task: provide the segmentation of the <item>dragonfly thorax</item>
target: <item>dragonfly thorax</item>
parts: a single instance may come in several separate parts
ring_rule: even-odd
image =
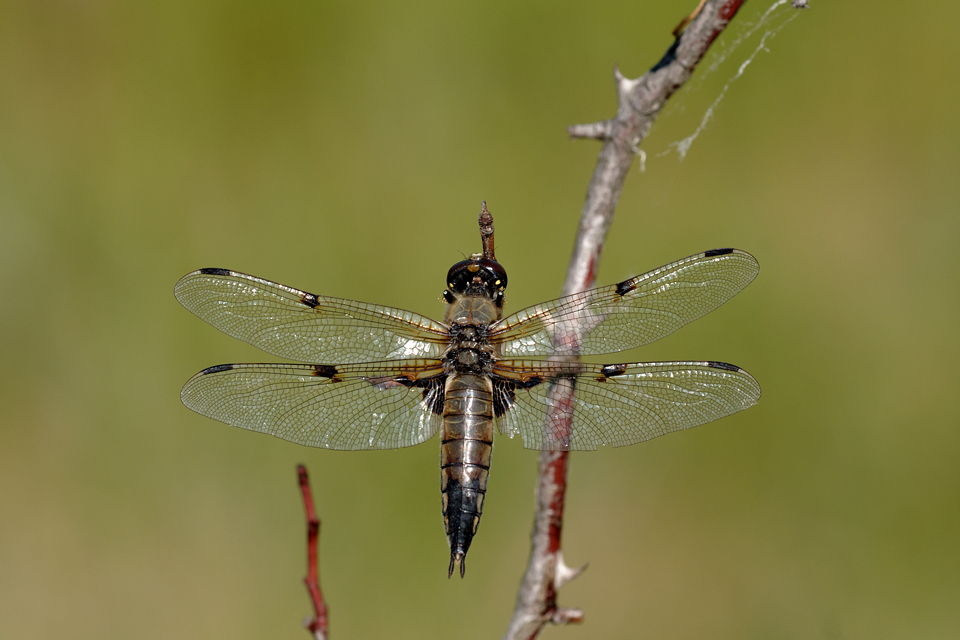
[[[462,375],[470,374],[475,375],[488,375],[492,373],[494,360],[490,348],[452,347],[444,357],[444,371],[449,375],[453,374]]]
[[[477,325],[453,323],[450,327],[450,344],[443,356],[445,370],[449,374],[489,374],[492,370],[492,366],[494,359],[494,350],[488,339],[488,332],[486,324]],[[489,301],[484,301],[488,307],[492,307]]]
[[[445,292],[450,295],[445,315],[445,320],[451,331],[451,343],[462,339],[456,333],[462,333],[465,327],[475,327],[478,331],[485,332],[486,327],[500,319],[502,314],[502,292],[499,296],[500,303],[485,296],[459,295]]]

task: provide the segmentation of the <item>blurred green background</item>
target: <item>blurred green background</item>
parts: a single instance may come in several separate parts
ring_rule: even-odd
[[[510,272],[509,310],[558,296],[598,143],[567,140],[565,126],[614,114],[613,64],[635,78],[656,62],[671,43],[670,31],[696,2],[515,3],[10,1],[0,4],[0,627],[4,638],[305,638],[304,526],[294,464],[309,465],[323,521],[321,572],[335,638],[499,638],[506,626],[528,550],[537,456],[518,441],[499,440],[484,518],[464,580],[446,578],[448,553],[440,516],[438,444],[377,453],[314,451],[203,419],[179,404],[179,388],[195,371],[224,362],[276,360],[211,328],[181,308],[171,293],[177,278],[199,267],[229,267],[319,293],[396,306],[437,317],[447,267],[479,247],[475,216],[484,198],[496,216],[498,257]],[[690,134],[768,28],[733,46],[770,4],[749,2],[661,117],[645,143],[646,171],[632,170],[605,250],[598,283],[613,282],[704,249],[731,245],[753,252],[762,264],[761,277],[725,307],[654,346],[603,360],[716,359],[744,366],[763,384],[762,403],[743,414],[638,446],[573,455],[564,541],[566,560],[590,569],[561,592],[561,604],[585,608],[586,624],[545,632],[556,638],[960,638],[960,352],[958,348],[960,157],[958,4],[941,0],[910,10],[895,2],[855,3],[822,0],[786,26],[733,85],[682,163],[670,146]],[[792,15],[784,6],[768,29]]]

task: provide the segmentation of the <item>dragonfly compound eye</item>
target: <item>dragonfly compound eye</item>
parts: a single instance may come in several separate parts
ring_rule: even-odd
[[[494,297],[505,290],[507,283],[506,270],[497,262],[492,260],[480,258],[472,258],[456,263],[449,271],[447,277],[447,286],[453,291],[459,294],[463,294],[470,290],[486,292],[489,297]]]

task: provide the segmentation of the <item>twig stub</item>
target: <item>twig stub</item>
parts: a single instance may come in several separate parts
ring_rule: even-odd
[[[481,204],[481,211],[479,217],[479,227],[482,241],[483,253],[483,258],[496,261],[495,255],[494,236],[494,225],[492,215],[487,208],[485,200]]]

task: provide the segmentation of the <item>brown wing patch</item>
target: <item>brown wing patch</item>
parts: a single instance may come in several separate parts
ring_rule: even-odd
[[[406,372],[401,374],[367,378],[368,383],[380,389],[387,389],[394,387],[419,388],[423,390],[422,395],[425,404],[433,414],[442,415],[444,400],[444,388],[445,374],[441,366],[428,366],[422,368],[406,367]],[[397,371],[402,369],[398,366]]]

